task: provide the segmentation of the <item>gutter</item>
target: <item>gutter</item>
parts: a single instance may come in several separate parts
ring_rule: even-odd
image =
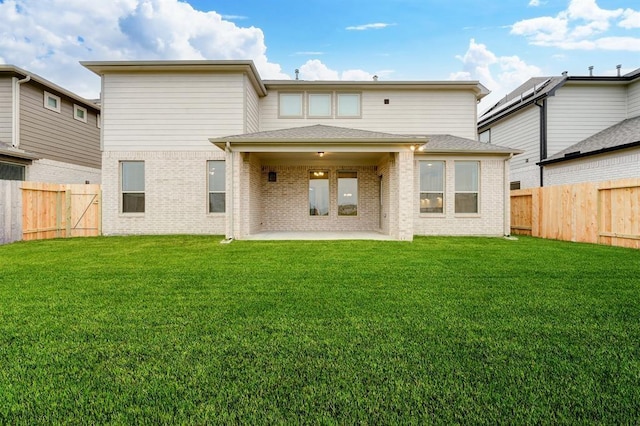
[[[26,75],[26,77],[18,80],[15,76],[13,79],[12,96],[13,113],[12,128],[12,146],[15,148],[19,147],[20,143],[20,85],[29,82],[31,79],[31,75]]]
[[[584,153],[580,152],[567,153],[562,157],[555,158],[551,159],[541,160],[537,165],[543,166],[545,165],[557,163],[601,154],[615,151],[637,147],[640,147],[640,141],[636,141],[630,143],[613,147],[608,147],[597,150],[585,152]]]
[[[540,156],[540,162],[538,163],[539,167],[539,186],[542,187],[544,186],[544,167],[542,163],[547,157],[547,143],[548,145],[547,136],[547,103],[545,98],[540,105],[537,101],[533,104],[540,108],[540,150],[539,148]]]

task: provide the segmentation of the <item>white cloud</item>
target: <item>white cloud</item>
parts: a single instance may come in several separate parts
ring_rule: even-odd
[[[537,7],[541,5],[541,4],[540,0],[530,0],[528,6],[533,7]]]
[[[595,0],[571,0],[567,9],[561,12],[554,17],[546,16],[518,21],[511,26],[511,34],[523,36],[527,38],[531,44],[540,46],[553,47],[570,50],[605,50],[636,51],[636,45],[640,38],[630,36],[615,38],[624,39],[624,43],[611,44],[612,37],[597,38],[610,30],[611,22],[616,20],[619,27],[628,29],[640,27],[640,12],[630,9],[625,10],[620,8],[611,10],[600,8]]]
[[[5,61],[23,67],[81,95],[89,97],[97,97],[99,89],[99,79],[77,63],[81,60],[189,59],[253,59],[263,79],[291,78],[282,72],[280,65],[270,62],[267,57],[263,31],[254,27],[241,27],[214,12],[204,12],[196,10],[189,4],[178,0],[113,0],[101,3],[98,9],[90,2],[75,0],[5,0],[0,5],[0,50]]]
[[[304,80],[329,80],[336,81],[340,80],[359,81],[367,81],[372,80],[374,75],[366,71],[357,69],[346,70],[341,73],[339,71],[333,70],[319,60],[314,59],[312,60],[308,60],[306,63],[299,67],[300,73],[300,78]],[[393,72],[386,69],[375,74],[381,76],[389,74]]]
[[[632,9],[626,9],[623,15],[624,20],[620,21],[618,25],[623,28],[628,29],[640,28],[640,12],[631,10]]]
[[[346,30],[351,30],[360,31],[372,29],[382,29],[396,24],[384,23],[370,23],[372,24],[367,24],[355,26],[350,26],[346,27]]]
[[[542,70],[537,66],[528,64],[517,56],[498,56],[489,50],[484,44],[478,43],[471,39],[466,53],[462,56],[455,56],[463,63],[463,70],[449,75],[450,80],[478,80],[484,85],[491,90],[491,94],[483,99],[480,106],[480,110],[485,110],[509,92],[530,78],[542,75]]]

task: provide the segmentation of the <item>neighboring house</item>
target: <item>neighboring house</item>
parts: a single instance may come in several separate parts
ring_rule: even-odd
[[[68,91],[30,72],[11,65],[0,65],[0,179],[39,181],[53,183],[101,183],[100,125],[100,107],[94,103]]]
[[[239,239],[267,231],[377,231],[399,240],[411,240],[414,235],[503,235],[509,233],[509,158],[520,151],[476,142],[476,103],[489,92],[478,82],[286,81],[262,81],[252,61],[138,61],[134,62],[82,62],[85,66],[102,77],[103,145],[103,230],[104,234],[153,234],[176,233],[220,234]]]
[[[512,189],[634,177],[640,177],[640,150],[637,145],[640,140],[640,123],[636,118],[640,116],[640,68],[626,75],[609,77],[597,76],[569,76],[532,78],[512,92],[481,116],[478,123],[479,141],[517,148],[526,151],[511,162],[511,185]]]

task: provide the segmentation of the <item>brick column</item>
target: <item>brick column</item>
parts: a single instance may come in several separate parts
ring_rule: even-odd
[[[414,156],[412,151],[397,153],[398,193],[398,212],[397,216],[398,226],[398,232],[397,239],[412,242],[414,233],[414,216],[413,212],[414,204]]]

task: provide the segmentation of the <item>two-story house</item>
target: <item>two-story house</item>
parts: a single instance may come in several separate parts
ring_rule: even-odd
[[[0,65],[0,180],[27,180],[54,183],[101,183],[100,121],[100,107],[94,103],[62,88],[49,81],[30,72],[11,65]]]
[[[512,161],[510,181],[513,189],[635,177],[640,177],[640,68],[626,75],[612,76],[567,76],[532,78],[516,89],[482,115],[478,123],[479,141],[518,148],[525,152]]]
[[[476,142],[476,103],[489,92],[479,82],[428,81],[262,81],[252,61],[138,61],[134,62],[83,62],[84,66],[102,77],[103,209],[103,230],[105,234],[155,234],[178,233],[218,234],[241,240],[265,232],[290,231],[376,231],[397,240],[411,240],[414,235],[502,235],[509,234],[509,158],[520,151]]]

